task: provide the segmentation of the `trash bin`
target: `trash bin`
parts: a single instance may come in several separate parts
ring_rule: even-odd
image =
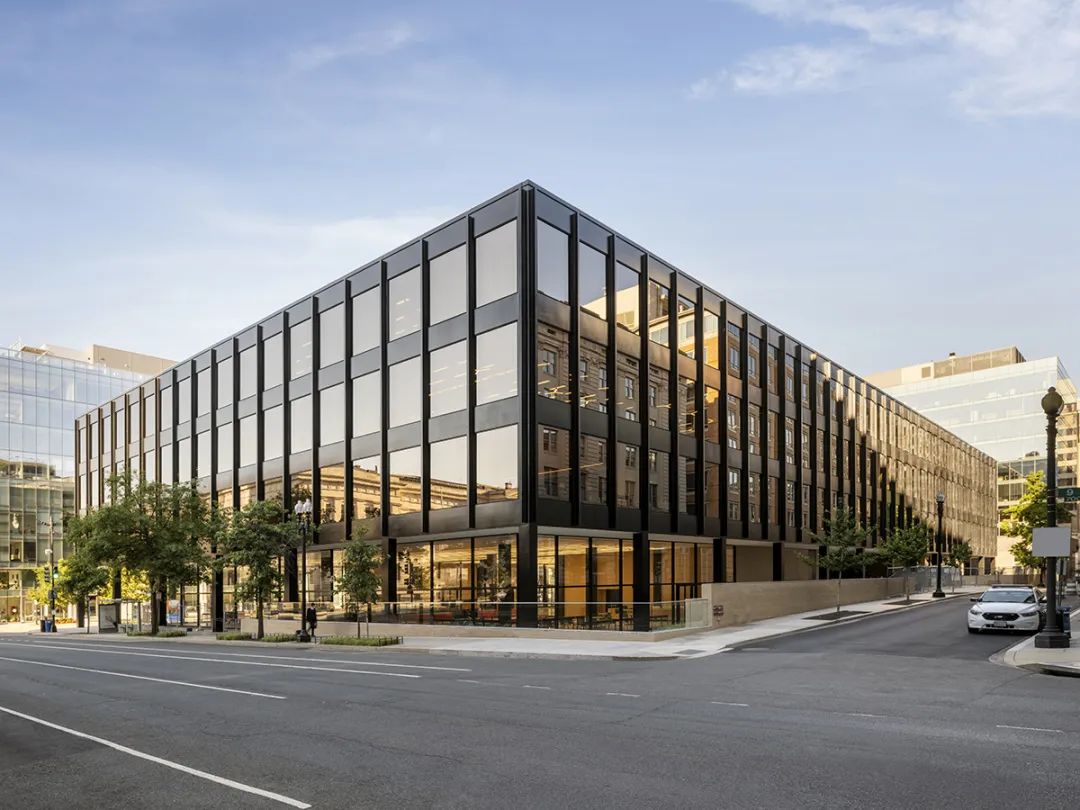
[[[1059,625],[1066,636],[1071,638],[1071,609],[1063,607],[1058,608]]]
[[[45,633],[43,632],[48,632],[47,625],[47,619],[43,618],[40,621],[40,632]]]

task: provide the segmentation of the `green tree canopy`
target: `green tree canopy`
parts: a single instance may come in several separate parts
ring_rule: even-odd
[[[1032,555],[1032,538],[1034,528],[1047,527],[1047,486],[1043,472],[1037,471],[1027,476],[1024,493],[1018,501],[1004,510],[999,528],[1003,535],[1019,539],[1009,548],[1018,565],[1024,568],[1042,569],[1045,564],[1044,558]],[[1070,521],[1071,517],[1069,510],[1059,501],[1056,505],[1056,523],[1065,523]]]
[[[908,569],[921,564],[930,552],[932,530],[925,524],[915,523],[909,526],[897,528],[881,546],[880,551],[891,564],[904,568],[904,582],[905,600],[910,601]]]
[[[817,555],[804,555],[803,560],[810,565],[823,568],[827,571],[837,575],[836,609],[838,613],[841,606],[841,582],[844,574],[853,570],[860,570],[865,566],[875,563],[875,550],[865,547],[873,533],[872,529],[860,526],[855,514],[845,508],[839,508],[825,518],[822,533],[807,533],[811,540],[823,546],[825,550]]]
[[[343,594],[356,609],[357,621],[357,633],[359,637],[361,616],[367,610],[361,610],[361,606],[367,607],[378,599],[381,583],[379,571],[383,554],[379,545],[365,540],[366,528],[358,525],[345,549],[342,574],[334,583],[334,592]],[[370,622],[367,630],[370,635]]]
[[[246,576],[236,584],[236,600],[241,601],[255,601],[257,616],[257,639],[264,637],[264,606],[271,594],[281,587],[283,577],[278,564],[279,559],[296,545],[295,523],[284,514],[280,500],[250,502],[232,515],[230,520],[222,525],[217,536],[217,549],[219,556],[215,563],[217,567],[233,566],[244,569]]]

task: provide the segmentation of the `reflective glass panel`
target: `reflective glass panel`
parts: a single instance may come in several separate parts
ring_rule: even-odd
[[[229,404],[233,402],[234,393],[233,386],[233,357],[228,357],[217,363],[217,407],[221,407]]]
[[[476,305],[481,306],[514,293],[517,289],[518,258],[517,241],[517,221],[513,220],[478,237],[475,242],[476,260]]]
[[[198,434],[196,444],[197,453],[196,456],[196,478],[202,478],[212,475],[211,433],[209,430]]]
[[[313,416],[312,397],[308,395],[291,401],[290,406],[290,453],[295,453],[312,449],[312,420]]]
[[[476,404],[480,405],[517,395],[517,329],[516,324],[510,324],[476,336]]]
[[[670,502],[669,453],[656,450],[649,450],[649,479],[650,505],[652,509],[659,511],[666,511],[670,509]]]
[[[569,496],[569,432],[563,429],[539,425],[538,430],[538,484],[540,497],[562,500],[567,500]]]
[[[207,368],[198,372],[197,377],[197,415],[205,415],[210,413],[211,409],[211,369]]]
[[[192,450],[190,438],[185,438],[178,441],[176,446],[177,450],[177,482],[184,483],[191,480],[192,474]]]
[[[580,406],[606,413],[608,405],[608,389],[606,348],[602,345],[582,338],[579,353],[579,382]]]
[[[639,485],[639,471],[641,464],[639,448],[633,445],[618,443],[616,450],[616,496],[618,506],[628,508],[637,508],[639,501],[638,497]]]
[[[379,370],[353,379],[353,400],[352,405],[353,427],[353,436],[361,436],[378,432],[381,428],[381,375]]]
[[[580,306],[583,311],[607,320],[606,255],[584,243],[579,243],[578,286]]]
[[[325,389],[320,392],[320,445],[325,446],[344,441],[345,435],[345,384],[339,384]]]
[[[465,340],[430,352],[430,413],[432,417],[465,409],[467,405],[467,345]]]
[[[704,360],[707,365],[713,368],[720,369],[719,323],[719,319],[717,315],[705,309],[703,317],[703,340]]]
[[[177,424],[183,424],[190,421],[192,404],[191,393],[191,378],[186,378],[177,382]]]
[[[280,458],[283,454],[284,434],[283,406],[278,406],[264,410],[264,459],[270,459]]]
[[[639,272],[621,263],[616,263],[616,292],[615,297],[616,325],[634,334],[638,333],[640,326],[639,289]]]
[[[537,392],[539,396],[568,403],[570,399],[569,376],[569,336],[566,331],[543,323],[537,323]]]
[[[465,312],[467,301],[466,245],[462,245],[429,260],[429,288],[430,292],[429,315],[429,323],[434,324]]]
[[[255,464],[257,460],[257,415],[251,415],[240,420],[240,468]]]
[[[579,452],[581,498],[583,503],[602,504],[607,503],[607,487],[608,475],[607,452],[607,443],[605,439],[582,433],[580,440]]]
[[[311,318],[290,326],[290,379],[296,379],[311,372],[313,367],[313,347]]]
[[[264,390],[269,390],[283,383],[283,365],[284,361],[283,350],[283,335],[279,333],[264,340],[263,344],[264,360],[263,364]]]
[[[320,369],[342,361],[345,356],[345,313],[344,304],[339,304],[320,313],[319,321],[320,337]]]
[[[422,288],[421,269],[416,267],[391,279],[389,283],[389,303],[390,323],[389,336],[391,340],[419,330],[421,325],[421,310]]]
[[[568,283],[569,271],[569,235],[542,221],[537,219],[536,228],[537,256],[537,283],[538,291],[557,301],[569,303]]]
[[[390,427],[394,427],[420,421],[422,417],[422,370],[420,357],[416,357],[390,366],[389,393],[389,401],[390,405],[389,422]]]
[[[665,346],[670,345],[669,332],[670,292],[668,288],[650,279],[649,283],[648,302],[649,307],[648,318],[649,337],[652,341]]]
[[[432,510],[468,505],[468,442],[466,436],[452,439],[430,443],[430,506]]]
[[[361,520],[373,520],[381,516],[381,487],[382,483],[381,460],[379,455],[353,461],[353,501],[354,517]]]
[[[395,515],[421,511],[421,485],[422,481],[421,450],[418,446],[391,452],[389,457],[390,475],[389,479],[390,497],[390,514]]]
[[[516,424],[506,427],[476,433],[476,477],[477,503],[484,503],[518,499],[518,434]]]
[[[378,286],[353,297],[353,321],[352,325],[353,339],[352,353],[357,354],[379,346],[381,340],[381,290]]]
[[[226,472],[232,470],[233,464],[233,425],[230,421],[217,427],[217,466],[218,472]]]
[[[680,295],[677,300],[677,323],[678,349],[680,353],[690,357],[696,357],[697,332],[696,325],[696,305],[693,300]]]

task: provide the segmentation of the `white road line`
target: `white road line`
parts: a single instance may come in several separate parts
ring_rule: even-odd
[[[139,675],[59,664],[41,661],[0,656],[0,660],[49,667],[108,675],[118,677],[136,679],[174,685],[247,695],[264,698],[286,700],[285,696],[215,686]]]
[[[92,650],[100,654],[109,654],[159,658],[241,665],[318,671],[335,672],[410,679],[417,679],[423,676],[407,673],[382,672],[354,669],[308,666],[296,664],[288,664],[234,660],[217,658],[162,654],[131,651],[111,650]],[[71,647],[50,642],[50,646],[56,649],[67,649],[81,650],[85,648]],[[0,642],[1,645],[9,642]]]
[[[729,702],[715,701],[710,701],[714,705],[720,705],[732,707],[741,707],[748,708],[750,704],[744,703]]]
[[[546,686],[530,685],[526,684],[521,688],[529,689],[542,690],[546,690],[550,691],[552,687]]]
[[[0,705],[0,711],[55,730],[97,743],[123,753],[142,759],[228,787],[285,804],[289,806],[303,809],[310,808],[310,804],[273,792],[241,783],[130,748],[108,740],[65,727]]]
[[[1064,733],[1064,731],[1058,729],[1054,729],[1031,727],[1027,727],[1008,725],[997,725],[996,727],[1001,729],[1020,730],[1040,732],[1051,733]]]
[[[609,692],[605,694],[608,696],[615,696],[631,698],[639,698],[642,696],[638,694],[625,693],[619,692]]]
[[[478,680],[464,679],[458,679],[458,682],[472,684],[479,685],[482,683]]]
[[[353,661],[341,659],[304,658],[300,659],[296,656],[287,656],[263,654],[251,654],[231,652],[213,651],[213,655],[234,657],[282,660],[301,660],[317,663],[338,663],[367,666],[454,672],[473,672],[468,668],[367,661]],[[131,643],[111,644],[104,642],[94,642],[77,648],[84,650],[93,650],[100,647],[106,647],[112,649],[129,646]],[[139,642],[131,642],[140,644],[140,649],[150,651],[176,653],[176,648],[161,648],[145,647]],[[57,642],[45,641],[39,642],[25,642],[24,644],[42,647],[54,646]],[[205,651],[193,650],[191,654],[205,653]]]
[[[854,717],[873,718],[883,718],[884,716],[874,714],[866,713],[846,713],[850,716]]]

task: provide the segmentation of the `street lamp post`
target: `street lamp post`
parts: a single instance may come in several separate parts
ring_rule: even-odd
[[[1050,387],[1040,402],[1047,417],[1047,507],[1046,526],[1054,529],[1057,523],[1056,484],[1056,440],[1057,432],[1056,421],[1063,407],[1063,400],[1054,387]],[[1046,557],[1047,578],[1046,617],[1043,629],[1035,637],[1035,646],[1039,648],[1069,648],[1069,639],[1059,624],[1057,592],[1057,557]]]
[[[943,546],[943,515],[945,500],[945,493],[939,492],[936,497],[937,519],[936,547],[937,559],[936,582],[936,589],[932,595],[935,598],[944,598],[946,595],[942,588],[942,568]]]
[[[308,632],[306,612],[307,605],[306,600],[306,555],[307,539],[311,524],[312,501],[307,499],[294,505],[294,511],[299,521],[302,543],[301,563],[302,567],[300,591],[301,595],[301,629],[297,641],[310,642],[311,638]]]

